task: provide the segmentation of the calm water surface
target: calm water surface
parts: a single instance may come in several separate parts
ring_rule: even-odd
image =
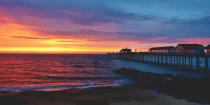
[[[104,55],[0,55],[0,91],[10,91],[33,90],[46,90],[46,91],[63,89],[74,88],[98,87],[101,86],[114,86],[121,85],[129,83],[129,80],[125,78],[118,75],[112,73],[113,67],[115,64]]]
[[[119,75],[113,73],[112,70],[117,69],[122,67],[138,69],[147,72],[164,73],[168,73],[176,75],[184,75],[192,77],[196,77],[209,76],[208,74],[189,72],[184,72],[176,68],[170,67],[166,67],[155,65],[141,63],[137,62],[125,61],[121,60],[111,59],[105,55],[5,55],[1,54],[0,57],[0,91],[15,91],[34,90],[51,91],[55,90],[59,90],[73,88],[84,88],[93,87],[112,86],[116,86],[123,85],[132,83],[128,79]]]

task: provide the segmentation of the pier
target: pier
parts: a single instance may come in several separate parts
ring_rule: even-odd
[[[177,53],[165,54],[161,53],[161,54],[156,53],[144,52],[132,52],[130,53],[111,53],[107,54],[109,55],[113,58],[124,60],[134,61],[139,62],[152,64],[156,64],[161,65],[178,67],[183,68],[182,70],[190,71],[203,72],[209,72],[210,68],[209,65],[210,61],[210,56],[206,54],[199,55],[187,54],[175,54]]]

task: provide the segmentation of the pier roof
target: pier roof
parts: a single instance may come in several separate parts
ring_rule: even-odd
[[[181,47],[185,49],[195,49],[201,47],[205,47],[203,45],[199,44],[178,44],[177,47]]]

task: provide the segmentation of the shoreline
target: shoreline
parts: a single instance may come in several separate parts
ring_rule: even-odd
[[[110,87],[101,87],[82,89],[76,89],[61,91],[44,92],[32,91],[22,92],[18,94],[14,95],[0,96],[0,102],[5,104],[3,105],[58,105],[140,105],[138,104],[145,105],[166,105],[164,104],[171,105],[207,105],[205,104],[201,104],[192,102],[188,102],[187,100],[182,99],[178,99],[172,96],[165,95],[154,91],[153,90],[145,89],[140,88],[139,85],[126,85],[128,86]]]
[[[191,78],[187,78],[183,76],[174,76],[170,74],[159,74],[144,72],[138,70],[123,68],[112,71],[115,73],[126,77],[134,82],[134,84],[125,85],[121,86],[94,87],[86,88],[77,88],[69,89],[54,91],[25,91],[19,92],[13,93],[15,92],[1,92],[2,94],[4,93],[7,95],[0,96],[0,103],[3,103],[5,105],[60,105],[140,105],[138,104],[145,105],[203,105],[209,105],[208,97],[203,97],[199,96],[208,94],[207,89],[208,87],[204,88],[204,90],[198,90],[195,92],[201,92],[200,94],[196,93],[197,94],[190,94],[188,93],[195,90],[191,89],[188,89],[188,87],[195,83],[195,85],[198,85],[198,82],[203,81],[203,78],[199,79]],[[192,88],[199,89],[199,88],[192,87]],[[205,80],[209,82],[209,79]],[[206,91],[206,94],[202,93]],[[187,82],[187,84],[182,84]],[[187,89],[190,91],[185,90]]]

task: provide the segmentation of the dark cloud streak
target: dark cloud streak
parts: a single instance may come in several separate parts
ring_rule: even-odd
[[[28,39],[40,39],[47,40],[51,38],[44,38],[38,37],[34,37],[22,36],[13,36],[11,37],[15,38]]]

